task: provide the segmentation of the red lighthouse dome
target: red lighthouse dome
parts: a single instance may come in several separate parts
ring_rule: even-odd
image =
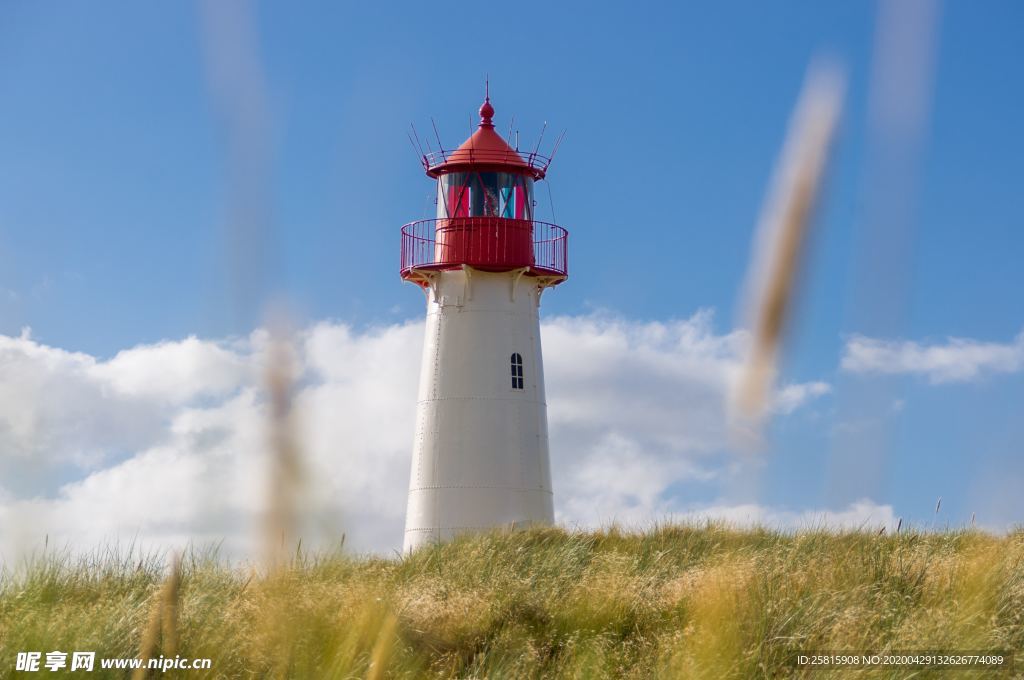
[[[437,217],[432,220],[423,220],[405,225],[402,230],[402,277],[424,284],[432,271],[470,267],[487,271],[521,271],[527,275],[543,277],[545,285],[553,285],[567,278],[566,255],[567,232],[559,226],[533,220],[534,183],[545,177],[551,159],[534,152],[522,155],[495,131],[493,122],[494,110],[488,95],[479,110],[480,118],[478,129],[455,150],[441,150],[422,156],[426,175],[437,180]]]
[[[481,170],[490,168],[495,170],[523,174],[537,180],[543,179],[547,168],[548,158],[529,153],[527,161],[495,131],[493,123],[494,107],[490,104],[489,95],[479,109],[480,119],[478,129],[456,150],[449,152],[441,151],[427,156],[426,170],[428,175],[435,178],[448,173],[470,168]]]

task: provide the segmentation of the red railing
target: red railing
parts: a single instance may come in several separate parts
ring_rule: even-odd
[[[552,159],[537,152],[504,150],[500,151],[470,148],[457,152],[453,150],[445,150],[435,151],[425,154],[422,158],[422,163],[425,169],[429,172],[456,158],[461,162],[501,165],[513,161],[522,161],[532,170],[535,177],[539,179],[544,177]]]
[[[531,274],[550,276],[567,276],[567,231],[560,226],[543,222],[492,217],[464,217],[416,221],[402,226],[401,271],[404,278],[414,270],[454,269],[466,265],[484,270],[501,271],[528,267]]]

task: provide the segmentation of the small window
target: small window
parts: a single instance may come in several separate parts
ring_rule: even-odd
[[[437,212],[438,219],[477,217],[498,217],[521,220],[531,220],[533,211],[533,179],[524,175],[509,173],[481,172],[457,172],[443,175],[438,179]]]
[[[521,390],[524,389],[523,364],[522,356],[518,353],[513,353],[511,356],[511,372],[512,388]]]

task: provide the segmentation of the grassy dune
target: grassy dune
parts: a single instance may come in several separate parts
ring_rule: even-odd
[[[1000,538],[974,531],[908,532],[896,536],[816,531],[785,533],[711,526],[658,528],[641,534],[619,532],[569,533],[553,529],[503,533],[465,539],[417,553],[406,560],[330,556],[299,556],[291,566],[266,579],[207,555],[185,556],[178,589],[165,586],[167,568],[157,560],[98,557],[81,562],[54,555],[5,573],[0,588],[0,676],[12,675],[18,651],[93,650],[99,658],[136,656],[147,629],[157,655],[213,658],[213,671],[169,671],[165,677],[563,677],[567,678],[672,677],[840,677],[841,672],[801,672],[789,665],[794,650],[1015,650],[1024,670],[1024,530]],[[963,671],[924,671],[913,677],[980,677]],[[858,673],[856,677],[910,677],[906,669]],[[125,677],[126,672],[97,670],[74,677]]]

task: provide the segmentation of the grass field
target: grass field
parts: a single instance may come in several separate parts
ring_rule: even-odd
[[[1007,650],[1017,652],[1024,670],[1024,530],[998,537],[975,531],[907,532],[894,536],[860,532],[737,530],[722,525],[661,527],[645,532],[568,533],[554,529],[507,532],[463,539],[400,559],[298,554],[292,565],[265,578],[208,554],[186,554],[177,580],[163,560],[104,554],[81,560],[53,554],[5,571],[0,589],[0,676],[61,676],[44,669],[36,674],[14,672],[17,651],[95,650],[96,671],[69,673],[72,677],[127,677],[128,671],[100,670],[100,657],[136,657],[145,646],[155,655],[212,659],[212,671],[151,671],[150,677],[411,677],[590,678],[851,676],[853,672],[801,671],[790,664],[797,650]],[[883,670],[856,673],[856,677],[980,677],[976,672]]]

